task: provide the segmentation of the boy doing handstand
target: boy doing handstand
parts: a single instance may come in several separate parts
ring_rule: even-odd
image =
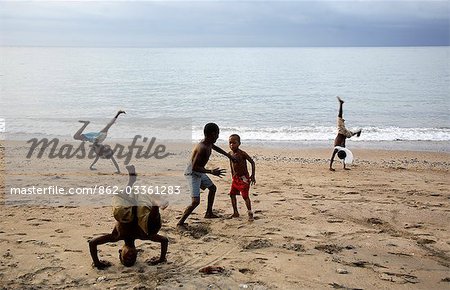
[[[355,132],[348,130],[345,126],[345,121],[343,118],[343,107],[344,101],[339,97],[337,97],[339,104],[339,109],[337,121],[337,125],[338,133],[335,139],[333,152],[330,160],[329,169],[331,171],[335,171],[335,170],[332,166],[335,156],[338,152],[339,151],[339,147],[345,148],[346,139],[351,137],[355,135],[358,137],[361,135],[361,129]],[[343,162],[344,169],[348,170],[345,165],[345,162]]]
[[[97,246],[107,243],[113,243],[124,239],[124,245],[119,251],[119,259],[124,266],[129,267],[135,264],[137,256],[137,251],[135,245],[135,239],[155,241],[161,244],[161,251],[160,256],[151,258],[148,262],[152,265],[165,262],[168,245],[168,239],[158,234],[161,227],[161,219],[158,206],[132,206],[130,214],[132,220],[126,223],[118,221],[113,229],[112,233],[100,236],[89,241],[90,252],[93,262],[93,266],[99,269],[103,269],[112,265],[107,261],[100,261],[98,257]],[[131,165],[126,167],[129,173],[129,181],[126,190],[132,188],[136,180],[135,167]]]

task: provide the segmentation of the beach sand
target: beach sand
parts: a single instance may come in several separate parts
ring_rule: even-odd
[[[354,149],[355,161],[350,171],[344,171],[341,164],[335,161],[336,172],[329,172],[328,165],[331,149],[301,149],[263,148],[242,146],[253,157],[257,166],[257,183],[250,191],[256,220],[248,223],[243,200],[238,196],[241,218],[227,219],[232,211],[228,194],[230,183],[229,174],[224,178],[211,177],[218,187],[214,209],[224,218],[216,219],[204,219],[207,193],[203,192],[201,204],[188,220],[189,232],[178,232],[175,224],[186,206],[178,204],[171,205],[162,212],[163,226],[160,233],[170,239],[167,263],[156,266],[146,265],[145,260],[159,254],[160,247],[156,243],[137,241],[139,252],[137,264],[129,268],[122,266],[118,259],[118,250],[122,242],[100,246],[99,257],[114,264],[104,271],[92,268],[87,241],[92,238],[111,231],[115,223],[110,206],[20,206],[0,205],[0,289],[64,289],[68,288],[129,289],[333,289],[450,289],[450,180],[449,176],[450,154],[444,153]],[[89,161],[80,161],[77,170],[104,180],[126,184],[127,175],[114,175],[112,165],[104,161],[99,162],[99,171],[88,171]],[[83,183],[84,174],[56,173],[49,177],[75,185]],[[229,170],[229,163],[225,158],[214,153],[207,168],[221,167]],[[21,178],[30,186],[45,178],[37,174]],[[214,274],[206,274],[199,271],[206,266],[218,266],[224,269]],[[5,158],[2,150],[2,199],[5,200]],[[50,168],[59,161],[54,159],[45,161]],[[17,168],[19,178],[22,171]]]

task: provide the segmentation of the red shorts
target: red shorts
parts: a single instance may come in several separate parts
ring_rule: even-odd
[[[241,194],[244,199],[248,198],[249,194],[250,185],[250,181],[251,181],[249,176],[233,176],[232,181],[232,183],[229,195],[237,195]]]

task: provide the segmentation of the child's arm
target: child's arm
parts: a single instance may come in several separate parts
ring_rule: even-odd
[[[237,162],[237,159],[233,156],[225,151],[219,147],[213,144],[212,147],[212,149],[221,154],[224,155],[230,159],[231,161],[236,162]]]
[[[231,176],[234,176],[234,172],[233,163],[231,160],[231,158],[229,162],[230,162],[231,174]]]
[[[104,269],[112,265],[111,264],[111,263],[107,261],[100,261],[98,257],[97,246],[103,244],[111,242],[116,242],[119,240],[119,236],[115,228],[112,233],[101,236],[91,240],[89,242],[90,253],[92,258],[94,267],[98,268],[99,269]]]
[[[148,263],[152,265],[155,265],[161,263],[166,262],[166,257],[168,246],[168,239],[165,237],[158,234],[157,234],[150,236],[149,240],[156,242],[159,242],[161,245],[161,253],[159,259],[158,257],[154,257],[149,260]]]
[[[192,161],[192,170],[197,172],[211,174],[220,177],[224,175],[226,171],[225,169],[216,168],[212,170],[207,169],[201,164],[206,164],[209,158],[210,157],[206,155],[206,152],[204,148],[199,147],[194,150]]]
[[[251,157],[247,154],[246,155],[246,160],[251,164],[251,168],[252,172],[250,177],[252,185],[253,184],[257,183],[256,182],[255,175],[255,163]]]

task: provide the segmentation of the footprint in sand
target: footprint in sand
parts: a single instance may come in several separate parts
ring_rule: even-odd
[[[243,274],[254,274],[254,270],[253,270],[246,268],[240,268],[238,271]]]
[[[298,243],[293,243],[289,244],[283,244],[282,248],[284,248],[288,250],[299,252],[305,252],[305,250],[304,246]]]
[[[253,249],[258,249],[267,248],[273,246],[273,245],[269,240],[265,239],[257,239],[252,241],[248,244],[243,246],[243,249],[248,249],[246,250]]]
[[[64,275],[57,275],[57,274],[66,269],[63,267],[44,267],[33,272],[27,273],[18,277],[16,281],[21,282],[25,285],[31,283],[29,282],[34,282],[34,284],[39,284],[39,283],[48,281],[49,277],[52,277],[52,279],[56,279],[55,275],[60,276],[62,280]]]
[[[199,225],[187,226],[186,225],[186,229],[181,232],[183,236],[189,236],[195,239],[199,239],[206,235],[210,232],[210,230],[208,226],[201,224],[197,224]]]
[[[342,251],[344,248],[345,247],[338,246],[334,244],[326,244],[324,245],[319,245],[315,246],[315,250],[316,249],[323,252],[330,254],[338,253]]]
[[[374,225],[381,225],[385,223],[385,222],[378,218],[368,218],[367,221],[367,223]]]
[[[417,240],[417,244],[421,245],[432,244],[436,243],[436,241],[429,239],[424,238],[420,238]]]

